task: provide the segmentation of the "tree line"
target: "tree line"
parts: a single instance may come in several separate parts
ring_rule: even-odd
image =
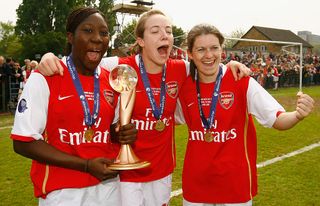
[[[24,0],[19,6],[16,11],[17,16],[16,25],[11,22],[3,23],[5,22],[0,22],[0,55],[3,55],[7,57],[12,57],[21,62],[24,58],[35,59],[50,51],[56,54],[64,54],[64,50],[66,43],[65,26],[68,14],[75,8],[82,6],[89,6],[97,8],[105,14],[108,21],[109,28],[111,35],[115,32],[112,29],[116,22],[116,14],[110,11],[114,4],[114,0],[102,0],[98,1],[94,0]]]
[[[44,54],[51,51],[57,55],[64,55],[64,51],[66,43],[65,26],[68,14],[74,9],[81,6],[88,6],[97,8],[105,14],[108,22],[109,31],[111,36],[115,35],[114,27],[117,23],[116,17],[116,13],[111,11],[114,5],[114,0],[102,0],[98,1],[94,0],[23,0],[23,1],[16,10],[17,18],[15,26],[12,22],[0,22],[0,55],[13,58],[18,61],[22,62],[22,60],[27,58],[32,59],[38,59]],[[117,33],[117,34],[114,46],[119,46],[129,44],[129,45],[135,42],[134,35],[134,28],[136,24],[136,20],[134,19],[123,27],[122,31]],[[174,36],[183,36],[185,33],[181,28],[174,26],[173,29]],[[179,46],[185,38],[180,38],[175,40],[175,45]]]

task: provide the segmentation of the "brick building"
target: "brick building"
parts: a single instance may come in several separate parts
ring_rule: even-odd
[[[240,38],[247,39],[253,39],[273,41],[296,42],[303,44],[303,53],[312,51],[313,46],[289,30],[278,29],[274,28],[261,27],[257,26],[253,26]],[[284,44],[265,43],[259,42],[238,41],[232,48],[234,50],[244,51],[248,51],[266,53],[272,53],[276,54],[280,53]],[[295,53],[299,53],[299,46],[291,46],[285,49]]]

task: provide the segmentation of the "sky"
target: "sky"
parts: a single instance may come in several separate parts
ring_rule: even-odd
[[[199,23],[209,23],[214,25],[223,33],[228,36],[235,31],[241,30],[245,32],[249,30],[253,25],[258,26],[290,30],[297,34],[298,31],[309,31],[313,34],[320,35],[320,1],[318,0],[267,0],[263,1],[255,0],[228,0],[224,1],[210,0],[152,0],[155,4],[152,8],[160,9],[170,17],[174,25],[181,27],[184,31],[188,31],[195,25]],[[16,23],[16,9],[23,0],[1,0],[0,5],[0,22],[6,22],[10,21]],[[116,0],[114,4],[121,3],[129,3],[131,0]],[[125,14],[124,21],[128,20],[133,17]],[[120,15],[120,22],[122,18]]]

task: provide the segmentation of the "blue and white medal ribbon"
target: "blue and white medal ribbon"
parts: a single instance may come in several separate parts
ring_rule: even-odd
[[[205,141],[209,142],[213,141],[213,137],[209,130],[211,129],[213,123],[215,118],[216,108],[217,103],[220,89],[222,77],[222,68],[223,67],[219,66],[219,70],[215,84],[214,91],[212,95],[209,117],[207,119],[205,116],[202,107],[201,102],[200,85],[198,77],[198,72],[196,68],[195,72],[195,76],[197,93],[198,105],[199,110],[201,119],[203,124],[205,128],[205,133],[204,135]]]
[[[161,81],[160,100],[160,109],[157,105],[154,96],[152,92],[152,88],[151,88],[149,79],[147,75],[145,67],[141,55],[139,55],[139,66],[140,72],[145,89],[146,92],[151,106],[152,110],[154,116],[157,120],[155,127],[156,130],[160,132],[164,130],[165,129],[165,125],[163,121],[161,121],[161,118],[164,111],[166,97],[165,92],[166,69],[166,65],[163,66]]]
[[[98,116],[99,111],[100,107],[100,86],[99,77],[98,66],[95,70],[94,75],[94,104],[93,113],[91,116],[89,105],[84,93],[79,77],[72,59],[71,55],[69,56],[68,56],[66,60],[67,66],[72,78],[75,87],[79,97],[84,112],[84,116],[85,124],[88,128],[84,134],[85,138],[87,141],[91,141],[93,137],[94,133],[93,129],[92,128]]]

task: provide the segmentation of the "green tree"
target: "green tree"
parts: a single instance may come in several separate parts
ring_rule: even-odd
[[[15,29],[16,33],[21,39],[23,47],[22,53],[23,57],[34,58],[35,54],[39,54],[42,55],[47,52],[53,52],[56,54],[62,54],[66,43],[65,30],[66,19],[71,10],[80,6],[89,6],[99,8],[106,16],[108,21],[109,29],[112,29],[115,21],[115,15],[112,10],[114,0],[100,0],[98,5],[95,0],[24,0],[17,10],[17,21]]]
[[[10,22],[6,23],[2,22],[0,22],[0,54],[9,57],[11,57],[17,60],[21,60],[20,58],[21,54],[21,50],[22,46],[19,38],[15,33],[13,24]]]
[[[99,5],[98,7],[100,11],[104,13],[106,17],[109,30],[111,36],[115,34],[114,33],[115,31],[113,29],[116,24],[116,15],[112,10],[112,9],[114,5],[114,0],[101,0],[99,1]]]
[[[136,18],[135,20],[134,18],[133,20],[123,27],[122,31],[117,36],[114,41],[114,46],[115,48],[127,45],[131,45],[135,43],[136,40],[134,32],[137,22]]]
[[[233,31],[232,31],[230,35],[227,37],[236,38],[241,38],[245,33],[245,31],[241,29],[237,29]],[[237,41],[235,40],[230,40],[226,39],[224,45],[226,49],[232,48],[233,46]]]
[[[186,37],[186,35],[182,28],[178,27],[174,25],[173,24],[172,30],[174,38],[174,45],[180,47],[183,42],[185,41]]]

